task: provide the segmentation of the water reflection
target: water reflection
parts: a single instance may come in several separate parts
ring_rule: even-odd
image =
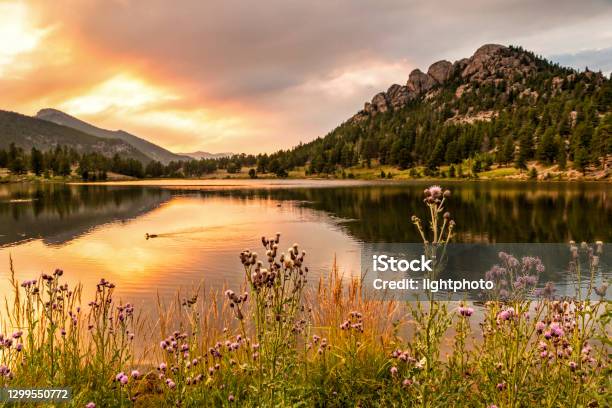
[[[63,268],[70,279],[92,288],[101,276],[117,283],[120,295],[131,301],[152,302],[156,293],[171,296],[179,287],[188,288],[201,282],[219,287],[225,283],[239,286],[243,274],[236,254],[247,248],[259,249],[260,235],[282,232],[285,246],[298,241],[308,253],[308,263],[315,276],[327,272],[336,256],[343,274],[359,274],[360,246],[362,242],[418,242],[418,237],[410,221],[412,213],[423,215],[422,194],[425,183],[369,185],[363,183],[313,182],[224,182],[205,185],[184,182],[161,186],[144,185],[0,185],[0,289],[7,290],[8,263],[9,255],[13,258],[19,278],[29,278],[58,267]],[[606,198],[610,192],[610,183],[449,183],[453,193],[450,210],[457,221],[457,242],[523,242],[612,241],[612,209]],[[145,239],[146,233],[158,235],[153,239]]]

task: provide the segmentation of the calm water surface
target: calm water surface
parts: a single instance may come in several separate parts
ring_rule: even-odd
[[[336,257],[341,273],[359,275],[360,247],[363,242],[418,242],[419,238],[410,221],[412,213],[425,217],[422,196],[426,183],[380,183],[321,181],[192,181],[178,180],[97,185],[33,184],[0,185],[0,291],[8,291],[9,257],[13,259],[18,278],[29,279],[58,268],[63,269],[68,280],[82,282],[86,288],[92,288],[101,277],[117,283],[119,295],[125,300],[152,306],[157,292],[163,297],[173,296],[177,289],[187,290],[200,282],[212,287],[237,286],[242,282],[243,272],[237,254],[247,248],[259,250],[261,236],[282,232],[282,247],[298,242],[307,252],[308,264],[314,276],[328,271]],[[611,183],[553,183],[464,182],[444,184],[454,192],[449,208],[458,223],[456,242],[505,242],[564,243],[570,240],[612,242],[612,203],[608,201],[612,188]],[[146,233],[158,235],[153,239],[145,239]]]

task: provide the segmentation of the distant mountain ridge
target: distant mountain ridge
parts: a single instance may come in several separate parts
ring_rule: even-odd
[[[150,158],[132,145],[120,139],[103,138],[95,136],[77,129],[29,116],[13,112],[0,110],[0,149],[5,149],[12,143],[28,151],[33,147],[43,151],[52,149],[59,145],[71,147],[80,153],[88,153],[97,152],[109,157],[118,154],[124,157],[138,160],[144,163],[151,162]]]
[[[55,123],[59,125],[66,126],[100,138],[122,140],[137,149],[152,160],[159,161],[164,164],[168,164],[171,161],[188,160],[190,157],[173,153],[144,139],[129,133],[122,130],[113,131],[97,127],[70,115],[58,110],[49,108],[41,109],[36,115],[36,118]]]

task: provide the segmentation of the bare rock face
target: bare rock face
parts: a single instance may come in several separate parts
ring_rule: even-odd
[[[492,78],[508,78],[517,73],[528,75],[536,70],[535,60],[525,54],[519,55],[507,47],[495,44],[486,44],[478,49],[463,68],[461,74],[462,78],[471,81],[485,81]]]
[[[426,92],[437,84],[433,78],[419,70],[420,69],[415,69],[410,73],[408,81],[406,85],[409,91],[419,94]]]
[[[408,101],[416,97],[416,95],[410,92],[406,86],[402,86],[397,84],[395,84],[390,87],[386,93],[388,102],[393,109],[398,109],[406,105]]]
[[[361,121],[380,113],[400,109],[414,99],[434,100],[441,90],[451,79],[460,80],[454,96],[459,98],[466,93],[478,88],[472,83],[497,85],[506,80],[510,88],[519,92],[524,92],[520,79],[534,74],[537,70],[536,61],[533,55],[519,50],[496,44],[486,44],[477,49],[470,58],[464,58],[453,63],[445,60],[438,61],[431,65],[425,74],[417,68],[411,72],[405,86],[394,84],[387,91],[375,95],[371,102],[365,104],[364,109],[358,112],[351,120],[356,121]]]
[[[448,80],[452,74],[453,70],[453,66],[450,62],[445,60],[441,60],[431,65],[428,70],[427,75],[433,78],[438,84],[442,84]]]
[[[389,110],[389,105],[387,101],[386,94],[383,92],[376,94],[372,100],[371,105],[375,112],[379,112],[381,113],[385,112]]]

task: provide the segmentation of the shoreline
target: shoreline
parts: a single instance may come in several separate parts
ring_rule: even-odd
[[[18,180],[6,179],[0,179],[0,185],[29,184],[39,183],[44,184],[98,185],[146,185],[150,183],[162,183],[167,181],[202,182],[245,182],[249,183],[264,182],[275,182],[283,185],[289,182],[343,182],[352,183],[378,184],[383,185],[387,184],[430,183],[468,183],[475,182],[486,183],[490,182],[513,183],[536,183],[540,184],[559,183],[569,183],[573,184],[588,183],[607,183],[612,184],[612,179],[608,178],[598,179],[594,178],[566,179],[539,179],[517,178],[451,178],[431,177],[384,179],[362,178],[312,177],[289,177],[285,178],[267,177],[260,177],[253,179],[246,177],[206,177],[204,178],[148,178],[124,180],[124,179],[89,182],[75,179],[58,180],[40,179],[22,179]]]

